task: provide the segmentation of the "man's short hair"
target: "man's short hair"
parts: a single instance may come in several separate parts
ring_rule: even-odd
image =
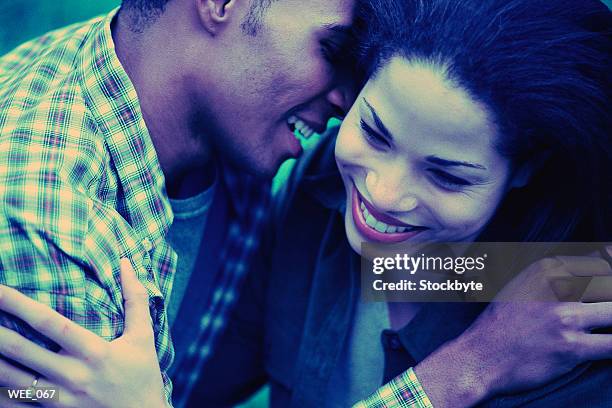
[[[165,7],[169,0],[122,0],[121,11],[126,11],[126,13],[129,17],[129,27],[131,31],[140,33],[148,26],[156,20],[164,11]]]
[[[171,0],[122,0],[122,8],[129,12],[131,22],[130,27],[132,31],[141,32],[156,19],[159,15],[163,13],[166,5]],[[261,22],[265,11],[275,0],[251,0],[250,8],[241,26],[245,34],[255,36],[261,27]]]
[[[261,27],[261,22],[266,9],[276,0],[251,0],[251,4],[250,9],[246,17],[241,25],[244,33],[253,36],[257,35],[257,33]]]

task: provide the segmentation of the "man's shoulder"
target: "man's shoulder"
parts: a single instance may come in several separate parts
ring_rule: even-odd
[[[66,177],[65,181],[74,186],[88,185],[102,170],[108,160],[104,137],[99,130],[95,121],[87,111],[84,100],[79,94],[79,88],[68,86],[47,95],[30,100],[14,98],[8,105],[4,113],[0,113],[0,177],[29,176],[28,180],[37,175],[43,177],[46,172],[53,173],[56,178]],[[38,187],[44,187],[45,183],[40,183]],[[43,181],[37,178],[36,182]]]
[[[109,155],[105,140],[94,121],[90,116],[76,86],[66,86],[54,92],[29,100],[15,96],[8,104],[8,108],[0,116],[0,207],[0,218],[14,226],[43,229],[48,238],[61,240],[63,247],[73,246],[80,249],[88,225],[85,215],[89,213],[102,181],[110,193],[113,182]]]
[[[74,131],[74,123],[82,120],[86,109],[81,90],[84,74],[84,65],[82,61],[88,57],[88,41],[104,27],[100,16],[87,22],[75,24],[48,33],[25,43],[0,58],[0,136],[3,140],[18,127],[20,132],[27,129],[33,133],[59,130],[67,134]]]
[[[74,186],[86,186],[100,171],[107,159],[104,139],[88,108],[82,89],[82,82],[76,65],[82,45],[91,31],[97,29],[99,18],[87,22],[74,25],[52,32],[24,44],[0,59],[0,164],[0,177],[12,181],[18,176],[24,179],[24,183],[5,183],[4,193],[17,187],[32,188],[29,184],[34,183],[39,190],[54,183],[44,181],[45,176],[50,182],[49,172],[56,178],[64,178],[67,183]]]

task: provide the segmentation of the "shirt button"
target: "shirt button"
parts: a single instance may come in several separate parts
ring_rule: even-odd
[[[152,250],[153,246],[151,242],[148,238],[145,238],[142,242],[142,244],[146,252],[150,252]]]
[[[382,340],[384,349],[389,349],[394,351],[401,350],[403,347],[397,333],[391,330],[384,330],[382,334]]]
[[[396,334],[389,339],[389,345],[392,350],[397,350],[401,349],[401,343],[398,338]]]

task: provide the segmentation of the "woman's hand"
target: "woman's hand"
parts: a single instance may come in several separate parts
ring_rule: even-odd
[[[125,328],[121,337],[109,342],[73,322],[52,309],[27,297],[14,289],[0,285],[0,309],[22,319],[36,330],[61,346],[62,350],[58,354],[41,347],[15,332],[0,326],[0,354],[17,362],[39,373],[37,387],[53,387],[58,389],[59,400],[43,404],[50,407],[167,407],[162,380],[156,353],[146,290],[138,280],[129,260],[121,259],[121,283],[123,291],[125,314]],[[32,385],[35,379],[33,375],[12,365],[0,357],[0,384],[12,387],[26,388]]]
[[[434,406],[447,407],[472,406],[499,393],[509,393],[522,391],[538,387],[570,371],[578,365],[587,361],[612,358],[612,334],[592,334],[591,329],[612,326],[612,292],[599,303],[561,302],[557,299],[567,296],[578,287],[584,289],[584,285],[571,284],[574,279],[595,276],[612,276],[610,265],[599,257],[557,257],[539,261],[533,264],[511,281],[498,296],[498,301],[491,303],[479,317],[462,335],[443,346],[418,365],[415,370]]]

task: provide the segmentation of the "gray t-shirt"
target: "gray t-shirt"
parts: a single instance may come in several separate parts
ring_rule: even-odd
[[[384,366],[385,356],[383,346],[381,342],[381,333],[390,326],[386,302],[365,302],[358,300],[356,306],[354,321],[345,346],[332,376],[328,390],[328,403],[325,407],[349,407],[374,393],[382,384],[384,376]]]
[[[211,187],[195,196],[185,199],[169,199],[174,213],[174,221],[166,237],[178,256],[178,263],[168,306],[168,316],[170,328],[174,325],[177,314],[192,274],[195,263],[198,256],[207,220],[214,195],[215,183]]]

